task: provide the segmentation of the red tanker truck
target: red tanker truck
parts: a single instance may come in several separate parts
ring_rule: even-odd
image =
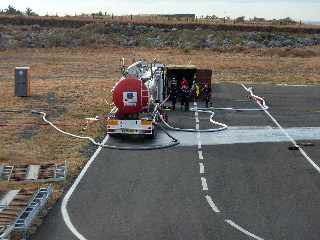
[[[113,102],[116,108],[115,114],[107,120],[107,134],[123,134],[138,135],[140,134],[154,136],[155,132],[154,126],[155,121],[160,119],[155,118],[155,111],[163,112],[162,109],[162,104],[168,96],[170,92],[168,86],[170,86],[172,77],[179,79],[185,76],[191,84],[195,80],[198,85],[209,84],[211,87],[211,82],[212,70],[199,70],[194,66],[188,65],[184,66],[172,65],[166,66],[162,64],[154,62],[149,64],[144,61],[140,61],[133,64],[126,69],[124,76],[115,85],[112,91],[112,96]]]
[[[156,107],[163,101],[164,77],[164,65],[156,63],[148,64],[143,61],[140,61],[130,66],[126,71],[125,76],[117,82],[112,91],[112,96],[113,102],[117,110],[113,117],[107,121],[107,134],[133,134],[137,135],[140,134],[153,136],[155,134],[154,127],[154,112]]]

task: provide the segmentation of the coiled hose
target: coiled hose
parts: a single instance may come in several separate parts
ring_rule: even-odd
[[[208,129],[186,129],[174,127],[168,124],[164,119],[162,115],[160,115],[160,118],[163,124],[169,129],[174,131],[193,132],[217,132],[222,131],[227,129],[229,127],[225,124],[212,120],[215,115],[214,109],[215,110],[232,111],[236,111],[240,112],[245,111],[251,112],[249,111],[263,111],[269,109],[264,99],[263,98],[258,96],[253,93],[253,88],[249,88],[245,87],[242,83],[242,85],[245,89],[250,95],[249,97],[262,104],[262,108],[235,108],[231,107],[223,108],[213,108],[215,107],[202,108],[196,107],[198,108],[190,108],[189,110],[194,112],[196,111],[204,113],[208,113],[211,114],[210,117],[210,122],[215,125],[219,126],[218,128]],[[170,96],[162,103],[162,105],[168,100]]]

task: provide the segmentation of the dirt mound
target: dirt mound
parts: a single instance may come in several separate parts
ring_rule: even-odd
[[[267,49],[263,51],[263,55],[266,56],[270,56],[289,57],[293,57],[308,58],[315,57],[320,55],[318,51],[312,49],[300,48],[275,48],[271,49]]]

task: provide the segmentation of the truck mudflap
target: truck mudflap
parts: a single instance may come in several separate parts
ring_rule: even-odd
[[[146,119],[132,120],[126,120],[108,119],[107,122],[107,133],[110,134],[120,134],[141,135],[153,135],[154,129],[153,121],[151,120]]]

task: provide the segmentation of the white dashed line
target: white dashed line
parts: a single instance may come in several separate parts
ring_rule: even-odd
[[[199,128],[199,120],[198,115],[197,104],[198,103],[194,102],[195,110],[196,125],[198,144],[198,155],[200,160],[204,160],[203,155],[201,139]],[[234,228],[251,237],[256,239],[257,240],[263,240],[263,239],[251,233],[235,223],[231,220],[225,218],[225,222],[232,226]],[[209,205],[214,212],[218,214],[220,211],[219,209],[213,201],[211,197],[212,196],[206,195],[205,197]],[[205,177],[201,177],[202,189],[204,191],[208,191],[209,189],[208,188],[207,181]],[[200,170],[200,174],[203,175],[205,172],[205,167],[203,162],[200,162],[199,165]]]
[[[203,191],[208,191],[208,187],[206,179],[207,178],[201,177],[202,187]]]
[[[200,150],[199,152],[198,150],[199,159],[202,160],[204,159],[202,150]]]
[[[201,138],[199,128],[199,121],[197,109],[197,104],[198,103],[194,102],[195,109],[196,127],[197,132],[198,146],[198,155],[200,160],[202,160],[204,159],[203,155],[202,146]],[[211,197],[207,195],[205,197],[208,203],[212,210],[216,213],[220,213],[220,211],[213,201]],[[204,191],[208,191],[208,187],[207,182],[205,177],[201,177],[202,189]],[[199,162],[199,170],[201,175],[205,174],[205,167],[203,162]]]
[[[245,234],[246,234],[246,235],[258,240],[264,240],[264,239],[250,232],[238,225],[236,223],[229,219],[226,219],[225,222],[232,226],[232,227]]]
[[[204,174],[204,164],[203,163],[199,163],[200,170],[200,174]]]
[[[208,203],[212,209],[215,213],[220,213],[220,211],[213,201],[211,197],[207,195],[208,196],[205,196]]]

